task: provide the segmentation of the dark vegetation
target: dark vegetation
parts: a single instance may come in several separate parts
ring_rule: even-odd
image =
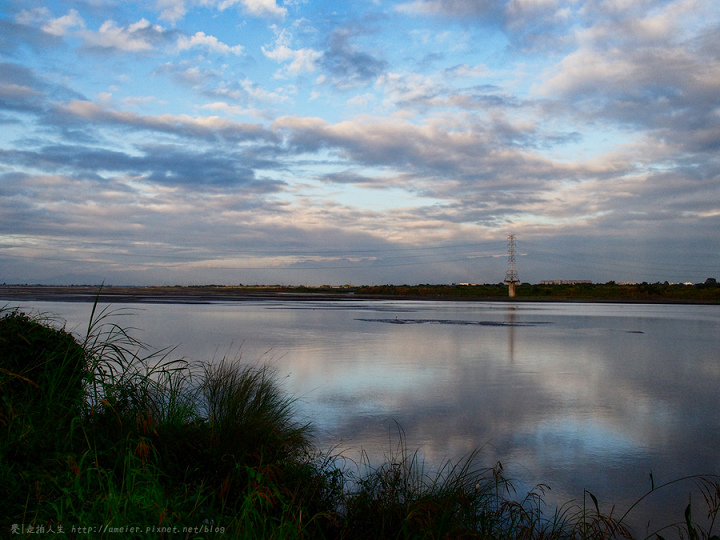
[[[443,284],[346,286],[334,287],[326,285],[317,287],[272,285],[268,286],[250,286],[246,285],[228,286],[218,285],[157,287],[104,287],[100,299],[104,302],[148,302],[159,301],[192,302],[212,301],[213,299],[238,300],[249,297],[274,297],[280,294],[286,299],[331,298],[399,298],[455,300],[507,300],[509,288],[503,283],[490,284]],[[552,285],[521,283],[517,285],[515,301],[569,301],[691,303],[720,303],[720,286],[713,277],[704,282],[692,285],[661,283],[619,284],[612,282],[601,284],[566,284]],[[0,287],[0,298],[11,299],[33,298],[43,300],[80,300],[93,301],[97,296],[97,286],[37,286],[5,285]]]
[[[603,284],[571,284],[549,285],[521,283],[516,286],[516,301],[619,301],[642,302],[697,302],[720,303],[720,286],[713,280],[708,279],[704,284],[686,285],[663,283],[647,283],[622,285],[611,282]],[[486,284],[484,285],[436,285],[398,286],[394,285],[358,287],[354,289],[355,295],[399,296],[425,298],[488,299],[507,299],[508,291],[506,284]]]
[[[313,444],[311,426],[296,422],[292,401],[280,391],[272,369],[229,360],[199,365],[168,358],[167,351],[149,352],[103,313],[92,317],[85,338],[76,338],[46,319],[9,310],[0,311],[0,535],[11,537],[102,538],[363,538],[592,539],[647,537],[633,534],[614,507],[605,513],[593,495],[585,491],[582,501],[551,510],[543,503],[544,485],[524,496],[517,496],[499,464],[487,469],[479,466],[478,452],[457,464],[448,463],[431,472],[404,444],[400,428],[397,448],[391,448],[382,465],[373,468],[368,459],[352,467],[339,456],[318,450]],[[720,485],[715,477],[683,478],[702,494],[686,507],[683,518],[653,530],[649,537],[715,538],[712,528],[720,506]]]

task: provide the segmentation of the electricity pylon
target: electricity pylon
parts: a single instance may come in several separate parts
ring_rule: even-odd
[[[509,298],[515,298],[515,284],[520,282],[518,275],[515,258],[515,234],[508,235],[508,267],[504,281],[509,285]]]

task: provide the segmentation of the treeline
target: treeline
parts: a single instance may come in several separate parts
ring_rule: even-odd
[[[516,300],[564,300],[635,301],[701,302],[720,303],[720,287],[712,278],[703,283],[691,285],[660,283],[620,284],[612,282],[601,284],[568,284],[552,285],[523,283],[516,285]],[[466,285],[388,285],[355,287],[352,292],[359,296],[376,296],[434,298],[501,299],[507,298],[508,290],[505,284]]]
[[[516,301],[568,300],[579,301],[585,300],[596,301],[651,301],[720,303],[720,287],[715,279],[708,279],[703,283],[691,285],[659,283],[618,284],[612,281],[607,283],[550,284],[539,284],[521,283],[516,286]],[[394,285],[390,284],[358,286],[346,285],[339,287],[325,285],[317,287],[301,286],[258,286],[216,287],[218,291],[231,290],[248,294],[258,293],[317,294],[373,298],[394,297],[428,299],[455,299],[500,300],[508,298],[508,286],[503,283],[490,283],[488,284],[444,284]]]
[[[396,296],[430,298],[445,298],[449,297],[472,298],[502,298],[507,297],[508,293],[507,285],[501,284],[467,285],[448,284],[394,285],[361,286],[354,289],[355,295],[368,296]]]

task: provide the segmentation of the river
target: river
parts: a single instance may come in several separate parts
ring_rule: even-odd
[[[397,444],[399,425],[411,450],[419,449],[428,467],[461,458],[481,446],[480,459],[490,467],[499,461],[521,495],[540,482],[551,486],[544,498],[551,505],[582,500],[586,489],[596,496],[607,513],[614,504],[616,518],[651,487],[650,473],[657,484],[691,474],[720,474],[720,306],[559,303],[380,301],[304,301],[260,300],[201,304],[114,304],[113,309],[123,310],[112,319],[123,327],[134,327],[133,336],[155,348],[176,347],[171,356],[216,361],[225,356],[252,363],[270,363],[276,368],[280,382],[297,401],[298,419],[312,421],[319,445],[332,447],[357,463],[363,450],[376,462]],[[630,523],[642,530],[649,518],[653,524],[682,519],[691,486],[685,482],[653,494],[631,514]],[[15,302],[10,305],[56,314],[66,320],[68,329],[82,335],[87,325],[92,304],[65,302]],[[695,513],[700,510],[698,495],[693,495]]]

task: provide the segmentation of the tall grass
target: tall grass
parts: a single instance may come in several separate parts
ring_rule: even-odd
[[[483,467],[481,449],[456,463],[448,462],[436,468],[426,466],[418,451],[408,450],[402,428],[397,427],[397,441],[377,467],[365,453],[356,467],[340,456],[315,447],[311,426],[296,421],[295,403],[280,390],[275,372],[267,366],[249,365],[228,357],[212,363],[195,363],[171,358],[172,350],[151,351],[132,337],[131,331],[113,322],[120,313],[94,308],[85,336],[77,339],[49,319],[12,310],[0,310],[0,533],[34,538],[40,528],[62,538],[158,538],[472,538],[489,539],[714,538],[715,521],[720,507],[720,481],[709,476],[677,480],[694,483],[696,496],[679,519],[638,537],[625,524],[635,505],[623,515],[612,507],[604,513],[595,497],[586,491],[581,502],[550,509],[544,502],[546,486],[540,485],[526,495],[517,494],[500,463]],[[637,504],[667,487],[655,485]]]

